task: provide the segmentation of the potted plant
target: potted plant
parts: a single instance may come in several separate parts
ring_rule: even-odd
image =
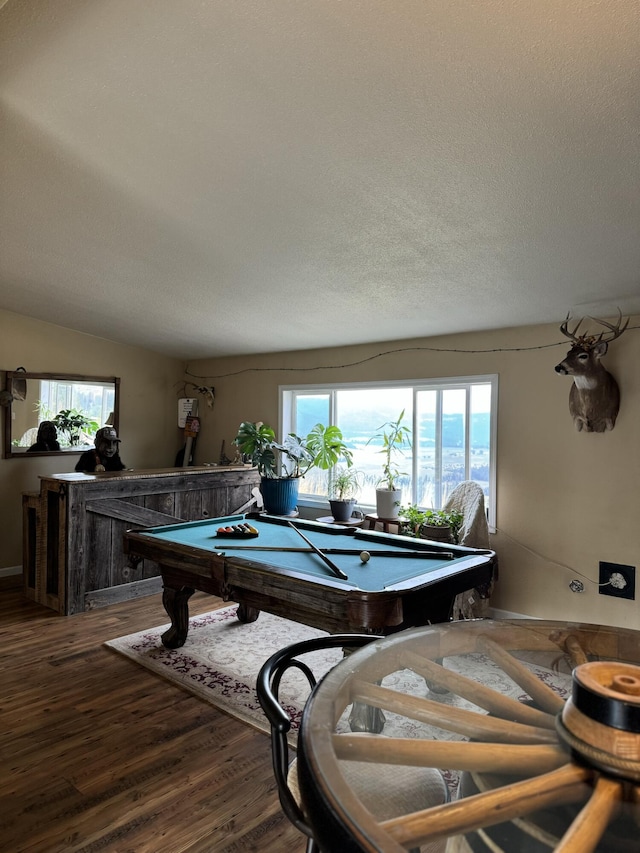
[[[335,425],[324,426],[318,422],[304,440],[305,445],[312,456],[311,464],[306,468],[316,467],[322,470],[332,470],[342,458],[350,468],[352,464],[352,452],[344,441],[341,430]]]
[[[402,530],[403,534],[438,541],[448,542],[457,544],[459,531],[464,517],[460,512],[430,509],[421,509],[414,504],[407,507],[402,507],[400,511],[403,519]]]
[[[339,427],[317,424],[305,438],[292,433],[288,434],[282,443],[276,441],[276,435],[272,427],[261,422],[242,422],[233,442],[244,456],[257,468],[261,478],[261,488],[265,509],[268,513],[278,515],[289,515],[295,510],[299,488],[299,479],[314,466],[324,470],[332,469],[343,457],[349,466],[352,460],[351,452],[345,443]]]
[[[410,447],[410,428],[402,423],[405,413],[404,408],[396,420],[384,423],[367,443],[371,442],[377,439],[382,441],[382,448],[380,452],[384,456],[383,471],[383,476],[378,482],[376,490],[376,508],[379,519],[398,519],[402,493],[401,487],[398,483],[399,478],[406,475],[399,471],[395,463],[396,454],[402,454],[403,447]]]
[[[417,505],[402,506],[399,511],[402,518],[401,531],[402,534],[412,536],[418,538],[420,535],[420,530],[425,519],[426,515],[425,510],[420,509]]]
[[[427,510],[425,520],[422,526],[421,534],[423,538],[434,539],[438,535],[438,531],[444,530],[448,531],[449,540],[457,545],[459,532],[463,520],[463,516],[460,512],[453,510]]]
[[[97,421],[88,417],[83,413],[76,409],[61,410],[52,420],[57,429],[67,435],[69,446],[79,446],[81,432],[84,431],[91,436],[95,434],[99,426]]]
[[[331,477],[329,488],[329,502],[333,519],[337,522],[350,521],[356,502],[356,498],[360,488],[360,471],[348,465],[344,468],[336,468]]]

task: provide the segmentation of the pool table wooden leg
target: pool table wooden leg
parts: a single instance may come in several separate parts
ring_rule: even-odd
[[[351,712],[349,718],[349,725],[352,732],[359,732],[374,733],[378,734],[383,731],[386,720],[384,713],[381,709],[357,701],[353,703]],[[343,648],[343,654],[346,658],[355,650],[351,648]]]
[[[239,621],[246,624],[256,621],[260,613],[260,610],[240,603],[236,612],[236,616]]]
[[[162,635],[161,639],[164,646],[171,649],[179,648],[183,646],[187,638],[189,623],[188,601],[195,591],[193,587],[181,587],[177,589],[165,586],[163,590],[163,605],[171,621],[171,627]]]
[[[363,732],[380,734],[383,731],[386,720],[384,713],[381,709],[359,702],[354,702],[352,708],[349,718],[349,725],[352,732]]]

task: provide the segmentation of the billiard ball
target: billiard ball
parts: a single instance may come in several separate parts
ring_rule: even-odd
[[[360,559],[362,563],[366,563],[369,561],[370,557],[371,556],[369,552],[365,550],[360,553]]]

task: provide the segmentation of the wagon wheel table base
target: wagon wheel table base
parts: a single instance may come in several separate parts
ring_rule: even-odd
[[[305,709],[299,740],[299,769],[302,794],[321,848],[331,850],[337,839],[343,853],[401,853],[440,840],[447,853],[513,853],[629,853],[637,849],[640,818],[640,632],[601,626],[528,620],[507,621],[473,620],[406,630],[366,645],[332,670],[316,688]],[[380,821],[360,804],[340,768],[346,760],[440,768],[460,785],[449,803]],[[380,735],[350,732],[348,722],[351,705],[359,703],[380,709],[391,722]]]

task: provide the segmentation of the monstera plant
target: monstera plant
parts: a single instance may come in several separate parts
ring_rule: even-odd
[[[256,466],[261,477],[261,489],[266,512],[278,515],[289,515],[295,510],[299,489],[299,480],[313,467],[329,471],[343,458],[350,466],[352,462],[351,452],[343,439],[341,430],[335,426],[324,426],[318,422],[305,438],[290,432],[281,443],[277,441],[274,429],[264,422],[241,422],[234,442],[245,459]]]

